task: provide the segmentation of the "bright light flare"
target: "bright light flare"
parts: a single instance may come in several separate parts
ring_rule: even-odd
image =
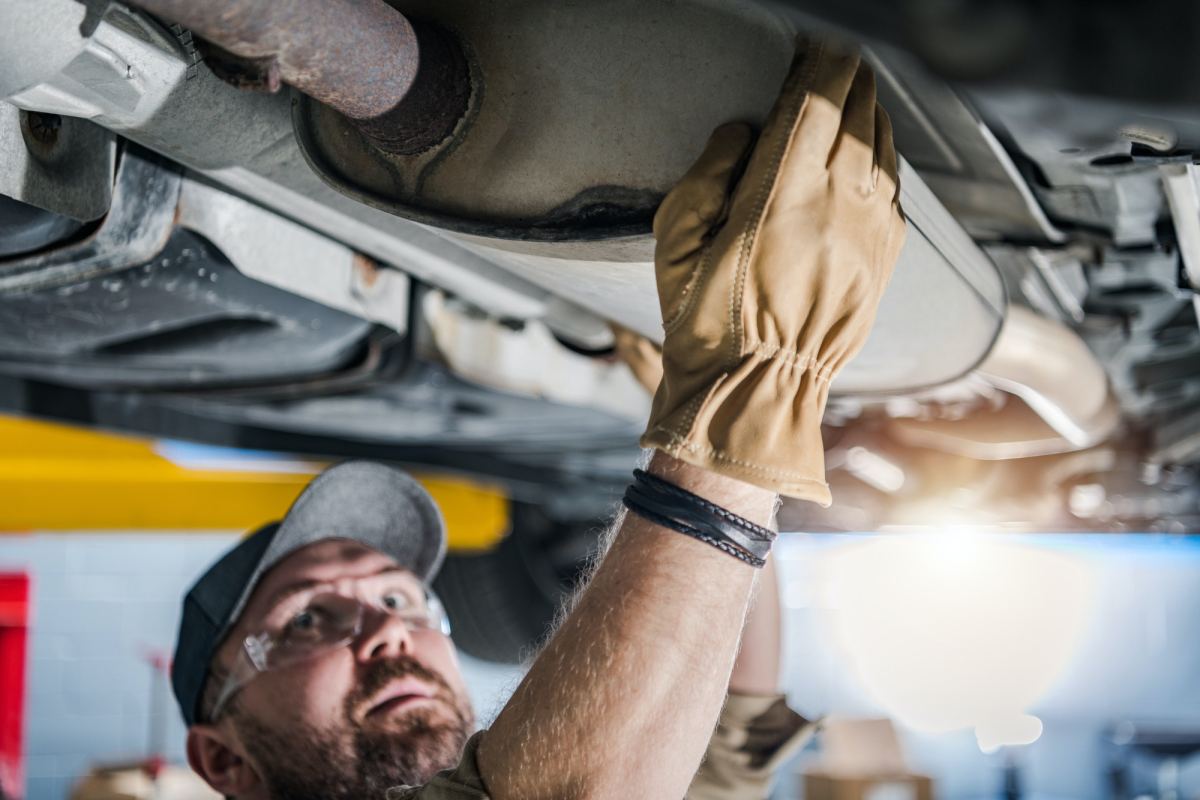
[[[1040,719],[1032,715],[1021,714],[988,720],[976,726],[975,730],[978,746],[985,753],[994,753],[1003,746],[1031,744],[1039,738],[1043,730],[1043,725]]]
[[[1003,540],[1003,536],[950,530],[940,534],[892,535],[837,550],[826,556],[824,592],[832,614],[833,638],[865,687],[887,711],[905,726],[928,733],[974,728],[981,749],[990,750],[1009,744],[1029,744],[1041,735],[1041,721],[1026,712],[1058,679],[1078,649],[1092,603],[1093,575],[1077,558]]]

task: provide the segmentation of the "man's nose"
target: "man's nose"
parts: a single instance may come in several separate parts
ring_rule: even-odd
[[[379,658],[392,657],[403,654],[408,655],[412,653],[413,647],[412,634],[408,626],[401,617],[375,608],[364,607],[363,628],[354,645],[355,656],[359,661],[364,662]]]

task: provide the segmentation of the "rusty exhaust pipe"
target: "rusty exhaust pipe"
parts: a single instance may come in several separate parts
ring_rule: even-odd
[[[446,139],[466,110],[470,94],[470,75],[464,54],[452,34],[428,23],[414,23],[381,0],[131,0],[131,4],[163,19],[180,24],[231,54],[260,63],[266,72],[345,115],[379,148],[391,154],[409,155],[425,150]]]

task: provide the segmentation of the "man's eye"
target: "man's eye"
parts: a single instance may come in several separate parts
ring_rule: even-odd
[[[313,634],[319,630],[324,614],[318,609],[309,607],[293,615],[286,626],[286,635],[300,637]]]
[[[382,607],[390,611],[396,611],[407,610],[413,605],[408,597],[401,593],[395,592],[384,594],[381,600]]]

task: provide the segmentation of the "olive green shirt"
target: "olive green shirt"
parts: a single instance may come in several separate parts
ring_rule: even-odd
[[[810,739],[816,726],[789,708],[782,695],[755,696],[730,693],[710,742],[703,762],[687,793],[686,800],[764,800],[768,795],[775,770]],[[388,791],[386,800],[490,800],[476,763],[476,751],[482,732],[469,739],[460,762],[455,768],[440,773],[422,787],[397,787]]]

